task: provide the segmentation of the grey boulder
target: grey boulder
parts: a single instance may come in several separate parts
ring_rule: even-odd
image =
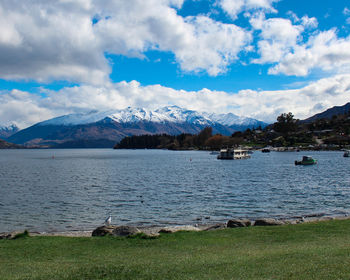
[[[97,228],[92,232],[92,236],[99,236],[114,235],[112,234],[114,229],[115,229],[115,226],[107,226],[103,225],[105,226],[101,226]]]
[[[251,221],[247,219],[232,219],[227,222],[227,226],[228,228],[245,227],[251,226]]]
[[[92,236],[104,236],[108,235],[113,236],[131,236],[137,234],[141,232],[138,228],[131,226],[105,226],[105,225],[97,228],[92,232]]]
[[[254,226],[274,226],[282,225],[286,224],[282,221],[270,218],[265,218],[267,219],[259,219],[255,221]]]
[[[142,232],[137,228],[132,226],[116,226],[112,233],[115,236],[130,236],[135,235]]]

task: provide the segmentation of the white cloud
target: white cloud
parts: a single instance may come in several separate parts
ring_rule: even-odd
[[[6,11],[3,10],[0,5],[0,25],[2,28],[0,34],[0,44],[14,47],[17,46],[22,43],[22,38],[20,34],[18,33],[16,29],[12,23],[15,19],[14,19],[10,17],[10,21],[5,18]]]
[[[134,0],[126,1],[122,0],[108,1],[89,0],[85,1],[62,0],[58,1],[47,0],[22,1],[18,0],[2,0],[0,4],[0,78],[11,80],[33,79],[42,82],[54,80],[64,80],[94,84],[104,84],[108,79],[111,69],[103,53],[110,53],[143,58],[145,50],[160,50],[174,53],[176,60],[183,71],[207,71],[210,75],[215,76],[226,71],[228,65],[236,59],[239,52],[250,42],[251,36],[247,31],[232,24],[225,24],[213,20],[205,16],[188,17],[184,18],[177,14],[177,9],[182,6],[184,0]],[[93,25],[92,18],[97,20]]]
[[[177,90],[159,85],[141,86],[137,81],[114,83],[107,83],[104,87],[88,85],[64,88],[58,92],[47,91],[47,97],[43,98],[28,93],[15,90],[8,92],[1,92],[0,97],[0,124],[7,124],[14,122],[22,128],[53,117],[71,113],[87,112],[93,109],[103,111],[114,109],[122,109],[129,106],[153,109],[169,105],[177,105],[184,108],[207,112],[230,112],[243,116],[251,117],[270,122],[275,121],[277,116],[282,113],[292,111],[297,118],[303,119],[330,107],[347,103],[350,96],[350,75],[346,74],[320,80],[298,89],[291,90],[263,91],[243,90],[235,94],[222,91],[215,91],[204,89],[197,91],[191,91]]]
[[[142,56],[142,52],[149,49],[154,49],[173,52],[182,70],[191,72],[206,71],[212,76],[225,72],[228,64],[233,62],[237,58],[237,54],[251,41],[251,35],[243,29],[232,24],[225,24],[213,20],[206,16],[202,16],[188,17],[184,18],[177,15],[176,11],[164,5],[160,6],[158,1],[149,1],[133,0],[133,6],[129,3],[123,7],[111,8],[115,13],[113,16],[101,21],[96,24],[96,32],[100,34],[105,40],[107,50],[116,53],[120,53],[126,55]],[[139,8],[130,11],[130,6]]]
[[[293,22],[293,23],[297,23],[301,20],[300,19],[293,11],[289,11],[288,10],[287,15]]]
[[[340,72],[345,69],[348,69],[350,65],[350,36],[346,38],[337,38],[336,31],[335,29],[323,32],[311,37],[310,37],[307,43],[294,46],[293,50],[285,54],[283,58],[281,58],[278,64],[270,69],[268,73],[275,74],[280,74],[300,76],[306,76],[311,69],[318,68],[327,71],[333,71]]]
[[[259,13],[250,19],[250,23],[255,30],[259,30],[261,31],[260,35],[261,39],[258,43],[258,52],[261,56],[257,59],[253,60],[254,63],[271,63],[280,61],[290,50],[296,46],[298,41],[301,37],[301,34],[304,30],[304,26],[300,25],[293,25],[289,19],[275,18],[266,19],[263,13]]]
[[[314,17],[310,18],[306,15],[302,17],[301,20],[302,25],[307,28],[311,28],[312,29],[317,28],[318,24],[318,22],[316,18]]]
[[[18,127],[23,128],[27,127],[27,126],[52,117],[56,116],[57,112],[51,108],[46,108],[41,102],[40,97],[33,95],[29,93],[17,90],[13,90],[10,92],[0,94],[0,124],[3,125],[16,124]]]
[[[292,112],[298,119],[304,119],[329,108],[335,106],[343,105],[349,102],[350,92],[350,75],[338,75],[333,77],[319,80],[299,89],[289,90],[267,91],[257,92],[253,91],[248,94],[244,98],[241,93],[239,95],[242,102],[240,112],[242,114],[272,122],[275,121],[277,116],[285,112]],[[255,99],[257,103],[253,103]]]
[[[314,17],[311,17],[311,18],[306,15],[305,15],[301,18],[298,17],[294,12],[290,11],[288,11],[287,14],[292,20],[294,24],[300,24],[306,28],[314,29],[317,28],[318,24],[318,20]]]
[[[345,7],[343,11],[343,14],[347,16],[349,16],[350,15],[350,9],[346,7]],[[349,17],[346,19],[346,23],[349,24],[350,24],[350,17]]]
[[[238,14],[244,11],[257,10],[262,10],[266,12],[270,12],[274,13],[278,12],[273,8],[273,3],[280,1],[278,0],[233,0],[235,1],[229,0],[217,0],[217,4],[233,19],[236,19]]]
[[[259,57],[251,61],[254,63],[261,64],[273,64],[268,71],[269,74],[279,74],[299,76],[307,76],[312,69],[320,69],[323,71],[329,71],[335,73],[350,73],[350,36],[345,38],[338,38],[336,29],[321,32],[319,31],[313,31],[318,25],[317,19],[306,16],[299,18],[292,12],[287,12],[295,24],[293,24],[291,20],[282,18],[272,18],[266,19],[264,13],[256,13],[250,19],[250,23],[254,30],[260,31],[259,35],[260,39],[257,43]]]
[[[34,79],[41,82],[53,79],[78,81],[96,83],[104,82],[108,78],[109,68],[103,55],[100,51],[99,41],[94,34],[92,27],[89,13],[78,3],[71,5],[67,5],[67,1],[37,1],[4,0],[0,2],[1,19],[0,24],[1,34],[8,34],[0,38],[0,77],[8,80],[29,79]],[[84,4],[84,8],[88,8],[88,4]]]
[[[193,71],[197,72],[206,68],[209,75],[214,76],[226,72],[227,66],[237,59],[237,54],[251,41],[251,36],[240,28],[234,25],[215,22],[207,17],[200,16],[198,17],[191,17],[186,19],[186,22],[191,24],[193,26],[194,30],[193,34],[197,34],[197,38],[192,37],[192,40],[183,42],[184,45],[174,51],[177,55],[177,60],[185,71]]]

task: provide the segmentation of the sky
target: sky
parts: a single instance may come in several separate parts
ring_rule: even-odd
[[[0,0],[0,126],[15,124],[21,128],[64,114],[88,112],[92,110],[104,111],[129,107],[142,107],[150,110],[173,105],[202,112],[231,113],[272,123],[282,113],[291,112],[300,120],[334,106],[343,105],[350,101],[350,1],[344,0],[124,0]]]

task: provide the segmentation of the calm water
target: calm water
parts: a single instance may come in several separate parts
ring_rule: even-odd
[[[350,158],[342,158],[342,152],[307,152],[320,162],[314,166],[294,166],[294,160],[300,159],[304,153],[280,153],[274,152],[267,154],[255,152],[249,160],[221,161],[207,152],[151,150],[136,150],[78,149],[76,150],[0,150],[0,232],[26,228],[31,230],[50,231],[92,229],[101,224],[109,212],[112,216],[115,224],[157,225],[174,224],[195,224],[201,217],[203,222],[225,221],[233,217],[286,217],[320,213],[335,215],[350,213]]]

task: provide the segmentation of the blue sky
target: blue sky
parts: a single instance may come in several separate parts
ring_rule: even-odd
[[[350,3],[345,0],[303,0],[161,0],[122,0],[108,1],[86,0],[35,0],[31,2],[16,0],[1,0],[0,5],[0,24],[2,31],[0,35],[0,125],[16,124],[24,127],[49,118],[64,114],[96,110],[122,109],[129,106],[153,109],[169,105],[176,105],[194,110],[212,112],[229,112],[270,122],[283,112],[292,111],[298,118],[304,118],[335,105],[342,105],[350,101]]]

